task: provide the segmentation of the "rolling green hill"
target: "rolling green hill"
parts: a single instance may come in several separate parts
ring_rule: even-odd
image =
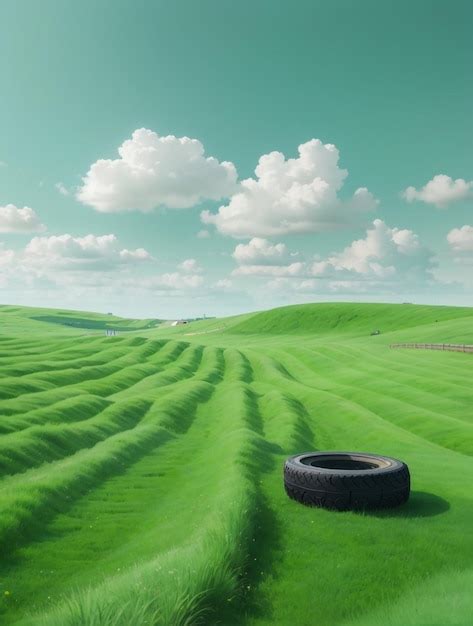
[[[441,322],[467,318],[473,325],[473,310],[468,308],[403,304],[341,303],[324,303],[318,304],[294,305],[266,311],[256,314],[233,326],[232,332],[246,334],[336,334],[365,335],[378,328],[382,333],[420,327]]]
[[[59,310],[29,307],[20,307],[8,305],[0,305],[0,328],[13,324],[13,328],[17,325],[24,324],[26,329],[29,320],[84,330],[104,330],[108,329],[119,331],[144,330],[157,327],[162,321],[158,319],[130,319],[118,317],[111,314],[94,313],[69,310]]]
[[[304,305],[172,328],[154,324],[158,320],[111,320],[129,331],[107,338],[102,331],[110,316],[16,307],[0,307],[0,624],[23,626],[124,626],[137,625],[314,626],[400,626],[469,624],[473,609],[471,586],[473,567],[473,491],[473,354],[389,349],[391,342],[418,341],[473,343],[473,308],[341,303]],[[408,462],[412,477],[411,501],[399,509],[367,513],[340,513],[307,508],[287,498],[282,485],[282,463],[288,455],[312,449],[361,450],[398,457]]]

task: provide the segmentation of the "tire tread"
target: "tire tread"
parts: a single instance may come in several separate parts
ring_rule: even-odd
[[[305,466],[289,458],[284,465],[284,484],[287,495],[292,499],[308,506],[320,507],[342,511],[349,510],[379,509],[395,507],[404,503],[408,500],[410,491],[410,474],[406,464],[400,463],[399,467],[387,468],[383,471],[378,469],[375,473],[362,475],[350,473],[320,471],[314,466]]]

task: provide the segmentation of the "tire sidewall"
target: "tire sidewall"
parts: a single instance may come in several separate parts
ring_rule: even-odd
[[[311,474],[319,474],[323,476],[351,476],[355,477],[362,476],[378,476],[393,473],[397,473],[408,468],[404,462],[394,458],[371,453],[359,452],[328,451],[322,452],[308,452],[292,456],[287,459],[285,463],[285,467]],[[368,458],[366,459],[381,460],[388,463],[388,466],[359,470],[337,469],[320,467],[304,464],[301,460],[310,457],[325,456],[329,455],[360,456]]]

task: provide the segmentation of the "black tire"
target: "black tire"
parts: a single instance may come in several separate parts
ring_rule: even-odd
[[[292,456],[284,464],[284,484],[287,495],[294,500],[309,506],[321,507],[343,511],[388,508],[403,504],[408,500],[410,492],[410,475],[407,465],[401,461],[392,458],[366,453],[359,453],[331,451],[327,452],[313,452]]]

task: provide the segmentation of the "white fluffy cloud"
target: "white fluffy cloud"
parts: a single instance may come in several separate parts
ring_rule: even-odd
[[[96,297],[107,295],[135,297],[138,292],[147,291],[164,296],[184,296],[190,291],[194,297],[200,296],[200,289],[205,283],[201,268],[195,259],[185,259],[175,270],[156,274],[157,262],[144,248],[129,249],[123,248],[116,236],[112,234],[99,236],[91,234],[84,237],[74,237],[68,234],[46,237],[35,237],[21,250],[16,251],[4,249],[0,243],[0,282],[16,289],[35,288],[54,290],[60,289],[67,293],[79,294],[81,290]]]
[[[58,236],[42,237],[34,237],[26,247],[22,256],[23,263],[37,269],[44,268],[52,268],[74,270],[94,270],[101,271],[111,269],[121,265],[151,260],[151,255],[143,247],[135,250],[121,249],[118,240],[115,235],[111,234],[100,236],[90,234],[84,237],[74,237],[68,234]]]
[[[126,262],[129,261],[131,262],[136,261],[147,261],[152,259],[152,258],[149,252],[142,248],[138,248],[134,250],[123,249],[119,253],[119,255],[122,260]]]
[[[421,283],[432,280],[433,254],[421,244],[416,234],[410,230],[389,227],[378,218],[367,231],[365,237],[354,241],[343,250],[311,263],[300,261],[293,262],[284,247],[284,258],[274,264],[268,263],[258,257],[251,246],[242,246],[240,258],[236,257],[240,264],[232,273],[233,276],[272,277],[271,287],[282,285],[286,280],[292,283],[292,289],[298,291],[312,291],[324,284],[324,291],[338,291],[356,288],[356,291],[366,291],[371,287],[383,285],[388,286]],[[270,249],[271,245],[266,241],[262,249]]]
[[[374,209],[378,203],[366,188],[358,188],[350,199],[344,201],[338,196],[348,172],[338,167],[339,153],[333,144],[323,144],[319,139],[313,139],[298,147],[299,157],[286,160],[284,154],[276,151],[262,156],[255,170],[256,178],[244,179],[227,205],[221,206],[216,214],[206,211],[201,212],[201,220],[207,224],[214,224],[220,233],[237,237],[261,237],[295,233],[324,231],[337,228],[356,221],[363,212]]]
[[[134,131],[131,138],[123,143],[118,150],[120,158],[114,160],[108,159],[101,159],[92,164],[77,193],[77,198],[83,203],[92,207],[101,212],[117,212],[133,210],[150,211],[158,207],[165,207],[173,209],[187,208],[197,205],[204,199],[219,200],[232,194],[236,185],[237,173],[233,164],[225,161],[221,163],[213,157],[205,157],[202,142],[187,137],[161,136],[150,130],[142,128]]]
[[[257,264],[280,265],[288,256],[287,246],[283,243],[271,244],[267,239],[256,237],[251,239],[248,244],[238,244],[235,249],[232,255],[235,260],[240,264]]]
[[[460,228],[455,228],[450,231],[447,236],[447,240],[454,251],[459,252],[473,252],[473,226],[465,225]]]
[[[327,260],[315,262],[311,269],[312,275],[318,277],[330,276],[342,280],[350,276],[360,275],[366,277],[375,279],[414,280],[430,277],[430,271],[433,265],[433,256],[431,252],[422,246],[416,234],[411,230],[388,227],[381,219],[376,219],[373,223],[373,227],[367,230],[365,239],[355,240],[341,252],[329,256]]]
[[[0,206],[0,233],[17,233],[40,232],[45,230],[46,228],[40,221],[38,216],[32,208],[28,207],[19,208],[12,204],[8,204],[4,206]]]
[[[191,258],[185,260],[181,263],[179,265],[179,269],[186,273],[199,273],[203,271],[196,259]]]
[[[0,268],[4,268],[11,265],[13,262],[15,256],[15,252],[13,250],[4,248],[4,244],[0,244]]]
[[[406,188],[402,195],[408,202],[419,200],[425,203],[434,205],[439,208],[444,208],[449,204],[466,198],[471,196],[473,191],[473,181],[468,182],[461,178],[454,180],[449,176],[441,174],[435,176],[422,187],[418,190],[412,186]]]
[[[292,258],[298,254],[290,254],[285,244],[281,243],[277,243],[273,244],[264,238],[255,237],[250,240],[248,244],[237,244],[232,255],[239,266],[231,272],[233,276],[262,276],[281,277],[290,276],[292,277],[302,275],[306,272],[306,264],[300,261],[292,262]]]

